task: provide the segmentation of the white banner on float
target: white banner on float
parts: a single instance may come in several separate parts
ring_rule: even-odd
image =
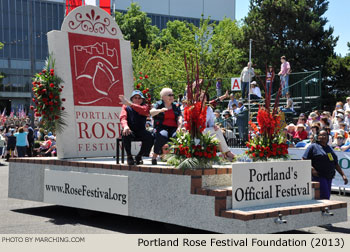
[[[232,166],[232,209],[238,208],[258,206],[281,203],[303,201],[312,199],[311,178],[310,169],[305,169],[305,167],[311,167],[311,160],[304,160],[302,161],[261,162],[247,163],[234,163]]]
[[[44,202],[49,203],[66,206],[112,213],[124,215],[128,215],[128,176],[86,173],[67,171],[60,171],[45,169],[44,182]]]
[[[336,151],[335,152],[338,158],[339,164],[345,174],[349,179],[350,177],[350,152],[346,152]],[[289,148],[288,151],[291,158],[292,159],[297,160],[301,160],[304,153],[305,153],[306,149],[307,148]],[[350,184],[344,185],[344,182],[342,178],[337,171],[336,174],[333,180],[332,181],[332,187],[342,187],[350,189]],[[239,155],[244,153],[247,149],[239,148],[231,148],[231,150],[235,155]]]

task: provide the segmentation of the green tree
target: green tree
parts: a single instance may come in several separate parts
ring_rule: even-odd
[[[284,54],[291,63],[292,69],[295,72],[299,71],[323,69],[329,57],[333,56],[336,43],[338,38],[333,36],[333,28],[324,29],[328,20],[323,16],[328,8],[328,0],[250,0],[250,9],[248,15],[244,21],[245,52],[248,52],[249,39],[253,39],[253,63],[257,64],[257,68],[265,69],[266,64],[271,63],[279,69],[280,57]]]
[[[350,86],[350,54],[348,54],[344,57],[338,56],[330,57],[327,63],[326,68],[329,75],[324,79],[323,94],[322,100],[327,101],[323,103],[327,106],[326,109],[332,110],[336,101],[345,101],[346,97],[350,95],[349,84]],[[349,49],[350,49],[350,45],[348,44]]]
[[[125,14],[118,12],[115,13],[115,19],[119,26],[123,34],[125,39],[131,41],[135,49],[149,45],[156,38],[158,33],[159,33],[159,29],[155,26],[151,25],[151,19],[147,17],[146,13],[141,11],[140,6],[136,3],[131,3],[131,5],[128,9],[127,13]]]

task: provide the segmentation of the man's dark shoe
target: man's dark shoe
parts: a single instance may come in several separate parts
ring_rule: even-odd
[[[156,159],[152,159],[152,165],[157,165],[157,160]]]
[[[142,157],[142,156],[137,155],[135,158],[136,165],[138,165],[143,164]]]
[[[135,164],[134,160],[132,156],[128,156],[127,159],[127,164],[130,165],[134,165]]]

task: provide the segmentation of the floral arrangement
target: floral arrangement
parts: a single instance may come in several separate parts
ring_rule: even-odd
[[[64,110],[63,103],[65,99],[60,97],[63,88],[62,81],[59,77],[55,75],[54,66],[55,62],[50,55],[46,61],[44,69],[40,72],[36,74],[33,79],[32,85],[33,85],[32,89],[34,96],[33,101],[35,105],[30,107],[31,110],[34,110],[36,117],[41,117],[41,123],[43,127],[50,131],[55,132],[61,132],[66,125],[64,118],[65,114]]]
[[[185,65],[187,73],[187,104],[184,110],[184,124],[186,131],[178,132],[176,138],[172,138],[170,143],[171,147],[171,153],[166,156],[168,164],[173,165],[176,167],[185,169],[204,168],[210,168],[214,162],[219,162],[219,158],[217,155],[217,151],[219,142],[215,137],[210,135],[210,133],[202,134],[206,126],[206,115],[207,107],[204,103],[205,99],[210,83],[207,85],[206,89],[203,89],[203,81],[199,79],[199,68],[197,60],[196,73],[195,75],[193,72],[191,76],[195,76],[195,80],[190,80],[190,76],[188,72],[187,59],[185,54]],[[191,69],[194,69],[193,59],[191,61]]]
[[[134,78],[135,82],[134,84],[134,88],[141,91],[145,97],[146,103],[149,105],[151,105],[151,96],[149,88],[146,87],[149,86],[149,77],[146,73],[145,75],[141,72],[139,72],[139,74],[138,78]]]
[[[218,141],[215,137],[210,135],[210,133],[205,134],[201,134],[200,139],[193,139],[188,131],[181,131],[177,133],[176,137],[171,139],[171,147],[172,153],[167,155],[167,163],[176,167],[184,169],[205,168],[211,168],[214,162],[219,162],[219,158],[217,155]]]
[[[248,149],[245,153],[254,161],[266,161],[270,159],[288,159],[288,146],[286,143],[286,139],[282,132],[281,121],[281,117],[278,112],[278,108],[279,98],[281,94],[281,86],[275,101],[275,103],[272,112],[270,110],[270,97],[266,93],[265,106],[261,106],[258,111],[257,120],[259,127],[255,124],[250,121],[249,123],[251,131],[251,135],[254,135],[254,137],[250,136],[248,141],[246,145]]]

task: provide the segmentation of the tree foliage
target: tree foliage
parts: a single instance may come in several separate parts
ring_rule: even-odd
[[[141,48],[133,49],[133,59],[134,73],[143,72],[148,74],[150,79],[150,88],[153,92],[153,97],[158,98],[159,91],[165,86],[173,88],[176,94],[183,94],[187,83],[184,61],[185,52],[189,58],[198,59],[201,70],[201,77],[207,80],[217,78],[215,77],[228,78],[239,74],[241,70],[240,63],[243,57],[242,51],[238,48],[238,44],[242,38],[242,30],[234,20],[226,19],[218,24],[212,23],[209,19],[201,20],[200,28],[189,23],[176,20],[167,22],[167,28],[163,29],[151,45]],[[209,91],[214,97],[215,89],[215,84],[212,80],[212,87]],[[229,88],[229,81],[227,81],[225,88]]]
[[[127,13],[125,14],[118,12],[115,13],[115,19],[119,26],[123,34],[125,39],[131,41],[135,49],[149,45],[156,37],[160,30],[155,26],[151,26],[151,18],[147,17],[146,13],[141,11],[141,9],[139,5],[135,3],[131,3],[131,5],[128,9]]]
[[[328,75],[325,79],[324,77],[323,95],[322,99],[327,101],[325,105],[330,104],[334,105],[335,101],[344,101],[348,95],[350,97],[350,92],[349,88],[350,84],[350,54],[348,54],[344,57],[338,56],[330,57],[327,63],[326,69],[327,68]],[[348,46],[350,50],[350,45],[348,45]]]
[[[249,44],[249,39],[253,39],[253,55],[254,61],[259,69],[265,69],[266,64],[270,63],[279,68],[279,59],[284,54],[291,63],[293,71],[319,70],[324,68],[329,57],[333,56],[336,43],[338,38],[333,36],[333,28],[324,29],[328,20],[323,16],[328,8],[328,0],[250,0],[250,9],[248,15],[244,21],[244,32],[246,49]]]

